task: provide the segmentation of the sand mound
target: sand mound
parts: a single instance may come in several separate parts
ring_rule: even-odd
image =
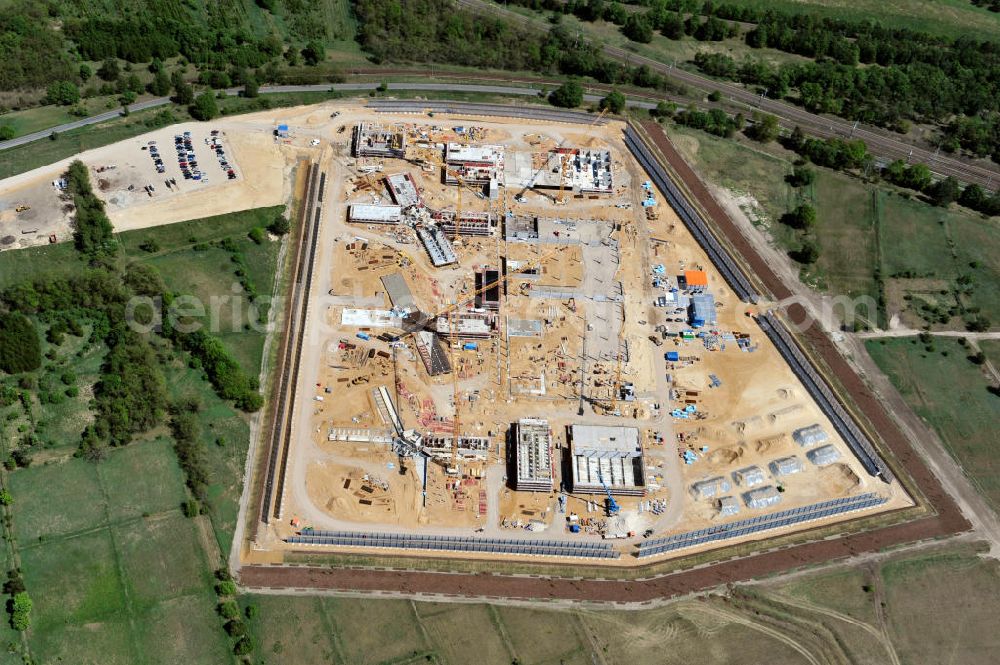
[[[835,463],[820,469],[820,475],[824,482],[829,484],[836,491],[841,492],[845,492],[860,486],[860,479],[856,473],[846,464],[842,463]]]
[[[791,399],[796,397],[796,391],[792,388],[779,388],[776,392],[779,398],[783,400]]]
[[[800,404],[794,404],[787,407],[773,411],[774,412],[769,413],[767,417],[769,422],[773,423],[782,420],[803,410],[804,407]]]
[[[776,451],[784,447],[788,444],[789,438],[785,433],[760,439],[755,442],[755,452],[759,454],[763,454]]]
[[[753,417],[742,420],[733,421],[731,424],[740,434],[760,429],[763,425],[763,419],[759,416],[753,416]]]
[[[741,458],[745,451],[741,446],[735,446],[731,447],[723,448],[711,452],[707,457],[708,461],[713,464],[732,464]]]

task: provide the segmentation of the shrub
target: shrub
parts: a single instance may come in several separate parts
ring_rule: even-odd
[[[248,235],[250,239],[254,242],[259,245],[263,243],[265,239],[265,233],[263,228],[259,227],[255,227],[251,229]]]
[[[224,580],[217,583],[215,589],[218,596],[230,596],[236,594],[236,584],[231,580]]]
[[[622,93],[613,90],[605,97],[600,100],[599,107],[602,111],[606,109],[614,114],[619,114],[624,111],[626,104],[626,98]]]
[[[241,614],[239,606],[235,601],[229,600],[219,604],[218,609],[219,614],[230,620],[237,619]]]
[[[246,636],[242,636],[235,644],[233,648],[234,654],[239,655],[247,655],[253,651],[253,643],[250,638]]]
[[[206,121],[216,118],[219,114],[219,110],[214,95],[207,91],[200,94],[195,98],[194,103],[190,106],[189,111],[196,120]]]
[[[290,230],[290,221],[280,214],[278,214],[268,227],[268,231],[276,235],[286,235]]]
[[[0,370],[9,374],[15,374],[34,370],[39,368],[42,362],[40,344],[35,327],[29,319],[20,313],[13,312],[5,314],[0,314]]]
[[[245,624],[241,620],[236,619],[228,621],[225,625],[225,629],[228,635],[232,637],[241,637],[247,635],[247,629]]]
[[[30,627],[30,614],[33,604],[27,592],[23,591],[14,595],[11,607],[11,624],[17,630],[22,632],[26,630]]]
[[[572,108],[580,106],[583,101],[583,87],[576,81],[568,81],[549,94],[549,102],[555,106],[565,108]]]

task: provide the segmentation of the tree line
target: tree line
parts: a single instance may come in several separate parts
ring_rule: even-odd
[[[598,48],[563,25],[555,25],[545,34],[515,26],[501,19],[482,17],[458,9],[448,0],[357,0],[355,8],[360,23],[358,41],[377,63],[390,62],[427,63],[431,62],[456,63],[474,67],[591,77],[603,83],[632,85],[663,90],[678,88],[644,66],[634,67],[622,64],[603,56]]]
[[[831,114],[905,132],[911,122],[929,122],[944,126],[941,146],[948,151],[964,149],[978,156],[991,156],[1000,163],[1000,42],[963,37],[952,39],[905,28],[883,26],[876,21],[851,21],[739,4],[692,0],[645,0],[643,11],[628,11],[621,3],[599,0],[540,1],[512,0],[519,5],[573,14],[585,21],[607,20],[620,26],[623,35],[636,42],[649,42],[656,31],[673,40],[689,36],[702,41],[719,41],[740,36],[741,29],[733,20],[755,24],[742,37],[751,48],[771,48],[811,58],[810,62],[775,64],[754,57],[738,61],[725,54],[701,54],[694,63],[707,74],[752,85],[774,98],[788,97],[813,112]]]

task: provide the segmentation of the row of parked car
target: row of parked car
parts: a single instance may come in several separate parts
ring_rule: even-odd
[[[165,167],[158,150],[157,143],[154,139],[147,143],[147,148],[152,159],[157,172],[161,174],[165,172]]]
[[[237,178],[234,168],[228,163],[220,134],[219,130],[212,130],[209,138],[206,139],[206,143],[215,153],[220,166],[230,180]]]
[[[175,135],[174,139],[178,162],[181,171],[184,178],[199,181],[203,179],[203,175],[198,166],[197,158],[193,148],[193,144],[190,131],[186,131],[181,135]]]

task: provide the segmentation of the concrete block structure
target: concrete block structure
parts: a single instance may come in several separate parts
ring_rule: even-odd
[[[450,236],[458,235],[463,236],[489,237],[492,233],[493,227],[493,215],[488,212],[464,211],[457,214],[458,220],[458,228],[456,232],[456,211],[438,211],[431,213],[431,219],[435,221],[444,233]]]
[[[447,316],[439,316],[435,322],[435,328],[438,334],[446,338],[454,337],[460,339],[484,339],[490,336],[494,330],[495,315],[488,312],[460,311],[452,313],[451,317]],[[450,329],[453,321],[455,330]]]
[[[500,271],[488,268],[475,272],[475,287],[477,294],[475,298],[475,307],[492,311],[499,311],[500,305],[500,298],[501,284],[499,283],[500,277]]]
[[[457,262],[457,257],[451,244],[447,237],[442,230],[437,227],[427,226],[418,229],[417,233],[428,254],[434,267],[440,267],[452,264]]]
[[[490,186],[491,191],[495,190],[503,179],[504,161],[504,147],[499,145],[470,145],[451,142],[446,145],[445,160],[447,167],[444,174],[444,179],[447,184],[457,185],[459,176],[466,185]]]
[[[520,491],[539,491],[548,492],[552,490],[554,478],[553,469],[553,456],[551,436],[548,421],[541,419],[521,419],[511,427],[515,473],[513,481],[514,489]]]
[[[457,446],[454,450],[459,458],[485,461],[488,456],[490,441],[489,437],[466,436],[459,436]],[[447,459],[451,459],[453,455],[452,436],[433,433],[428,433],[422,437],[421,444],[423,450],[435,457]]]
[[[638,428],[629,427],[586,425],[571,425],[570,430],[570,486],[572,491],[579,493],[605,493],[605,485],[613,494],[643,496],[646,491],[643,453]]]

